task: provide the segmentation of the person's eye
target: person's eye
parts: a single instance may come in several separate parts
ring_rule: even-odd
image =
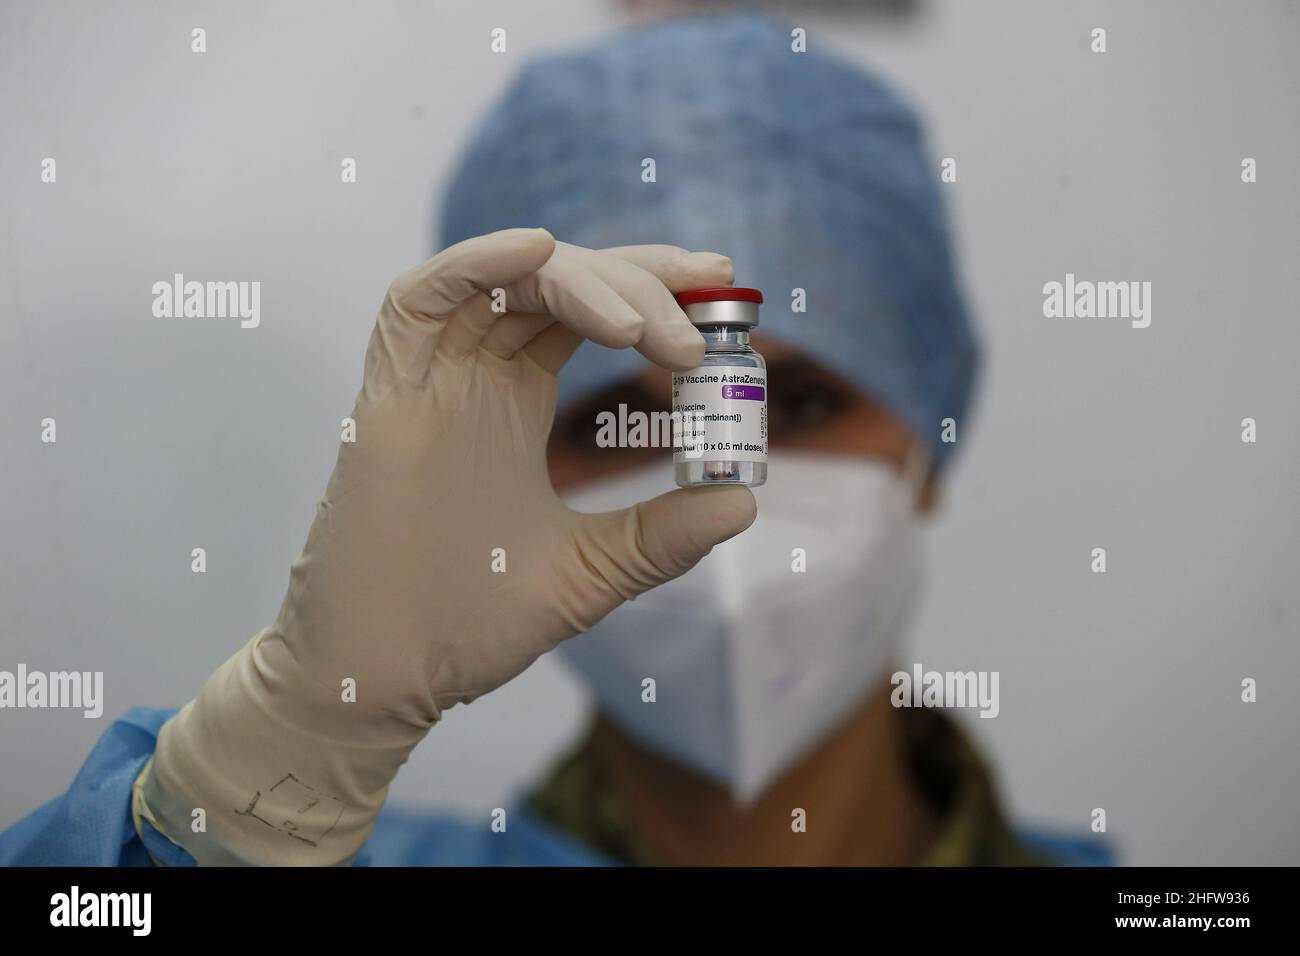
[[[820,383],[806,383],[787,388],[771,396],[769,411],[772,429],[778,433],[811,430],[831,422],[847,405],[847,400],[836,388]]]
[[[571,451],[607,457],[619,454],[624,449],[600,447],[597,443],[597,435],[600,429],[598,414],[607,413],[625,416],[640,411],[650,418],[654,413],[668,411],[668,402],[637,386],[624,386],[583,403],[581,407],[570,410],[557,417],[553,427],[553,439]]]
[[[567,413],[562,419],[557,421],[553,430],[554,437],[570,450],[586,454],[594,454],[601,450],[596,443],[597,426],[595,425],[597,410],[595,406]]]

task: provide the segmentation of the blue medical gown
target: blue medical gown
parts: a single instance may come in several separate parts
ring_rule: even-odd
[[[135,779],[154,751],[159,731],[175,710],[135,708],[113,723],[98,742],[67,791],[0,834],[0,866],[150,866],[150,854],[167,866],[195,865],[189,854],[144,822],[144,841],[137,835],[131,816],[131,791]],[[484,824],[470,824],[445,815],[419,813],[388,806],[380,813],[375,831],[356,860],[357,865],[414,866],[492,866],[499,865],[584,866],[615,865],[615,861],[587,848],[548,824],[521,803],[508,810],[507,832],[494,832]],[[1029,833],[1020,835],[1023,842],[1048,858],[1067,865],[1110,865],[1110,853],[1098,843],[1053,835]]]

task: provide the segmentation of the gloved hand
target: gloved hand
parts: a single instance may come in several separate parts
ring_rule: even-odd
[[[472,700],[511,679],[556,643],[588,628],[622,602],[687,571],[716,544],[748,528],[756,511],[747,488],[676,490],[621,512],[585,516],[567,509],[550,486],[545,452],[561,367],[584,337],[613,348],[634,346],[659,365],[682,370],[699,364],[704,343],[672,299],[671,291],[731,283],[730,260],[658,245],[595,251],[555,242],[545,230],[513,229],[460,242],[393,282],[366,350],[364,382],[355,407],[356,443],[344,443],[277,619],[216,671],[199,694],[163,727],[154,757],[136,783],[134,810],[203,863],[348,863],[368,838],[392,777],[447,707]],[[493,311],[493,290],[503,290],[506,312]],[[204,811],[206,832],[195,832],[198,808]]]

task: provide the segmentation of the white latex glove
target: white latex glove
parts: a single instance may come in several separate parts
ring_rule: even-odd
[[[561,367],[584,337],[610,347],[636,347],[661,366],[682,370],[699,364],[704,344],[669,292],[731,283],[730,260],[659,245],[595,251],[558,243],[544,230],[513,229],[461,242],[395,280],[380,311],[366,356],[364,382],[355,408],[356,442],[344,444],[276,621],[218,669],[197,696],[163,727],[154,757],[136,783],[134,810],[203,863],[335,864],[349,861],[368,838],[392,777],[443,711],[507,682],[558,642],[584,630],[623,602],[690,569],[716,544],[746,529],[756,515],[753,495],[741,487],[676,490],[621,512],[584,516],[563,505],[550,485],[545,453]],[[508,313],[493,312],[491,290],[503,289]],[[204,810],[206,832],[193,832],[198,808]]]

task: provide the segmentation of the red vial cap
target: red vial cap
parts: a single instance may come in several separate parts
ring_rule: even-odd
[[[675,296],[677,303],[682,306],[698,303],[726,301],[741,301],[759,303],[763,302],[762,292],[754,288],[732,287],[702,289],[685,291]]]

